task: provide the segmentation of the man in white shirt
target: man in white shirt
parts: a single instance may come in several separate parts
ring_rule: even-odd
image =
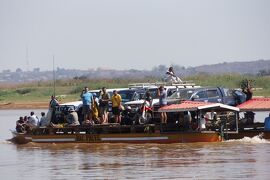
[[[34,127],[38,126],[39,122],[39,120],[37,116],[35,115],[33,111],[30,113],[30,116],[28,120],[28,124],[31,126],[35,126]]]

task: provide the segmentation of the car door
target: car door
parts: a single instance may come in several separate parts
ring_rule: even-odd
[[[236,103],[236,99],[234,95],[232,90],[230,89],[224,88],[220,90],[223,92],[223,102],[224,104],[234,106]]]
[[[168,88],[167,91],[167,97],[169,97],[175,92],[176,92],[177,89],[175,88]]]
[[[219,103],[223,103],[222,100],[222,95],[218,89],[216,88],[212,88],[214,89],[207,89],[206,94],[207,92],[208,102]]]

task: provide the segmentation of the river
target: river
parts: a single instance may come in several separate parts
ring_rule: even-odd
[[[29,115],[30,110],[0,110],[1,123],[0,130],[0,175],[1,179],[16,179],[20,180],[43,179],[77,179],[75,180],[84,179],[257,179],[269,179],[270,175],[270,142],[256,137],[217,143],[199,143],[177,144],[74,144],[39,144],[31,143],[24,145],[18,145],[5,141],[12,137],[9,129],[14,129],[15,123],[19,116]],[[35,110],[36,115],[40,115],[41,110]]]

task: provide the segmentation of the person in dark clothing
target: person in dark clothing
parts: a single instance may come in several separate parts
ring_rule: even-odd
[[[146,91],[145,96],[145,101],[148,101],[149,103],[150,106],[151,104],[152,99],[150,91]]]
[[[16,130],[18,133],[22,133],[26,132],[26,123],[24,121],[23,117],[20,117],[18,121],[16,123]]]
[[[242,88],[242,92],[246,94],[246,101],[250,100],[251,98],[252,100],[253,93],[252,88],[250,82],[250,80],[246,80],[245,86]]]
[[[47,118],[49,122],[58,123],[56,118],[55,117],[56,106],[60,105],[59,104],[59,103],[54,95],[53,96],[52,94],[51,99],[49,103],[49,110],[47,116]]]

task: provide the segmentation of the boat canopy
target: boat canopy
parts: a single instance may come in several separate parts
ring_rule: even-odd
[[[200,102],[196,101],[183,101],[179,104],[174,104],[163,107],[158,110],[160,112],[175,112],[192,111],[196,111],[200,110],[204,111],[208,110],[219,111],[239,111],[239,108],[219,103]]]
[[[252,98],[252,99],[245,102],[237,106],[240,110],[241,111],[243,112],[248,111],[270,111],[270,98]]]

